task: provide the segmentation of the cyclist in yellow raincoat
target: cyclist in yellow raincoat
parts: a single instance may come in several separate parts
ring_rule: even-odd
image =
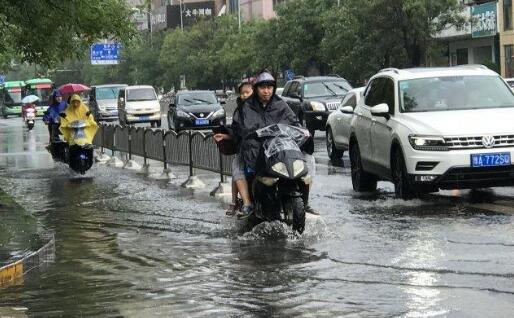
[[[98,126],[87,106],[82,101],[79,95],[75,94],[70,98],[70,103],[64,111],[65,115],[60,120],[60,129],[66,142],[70,145],[90,145],[93,143],[93,139],[98,129]],[[83,130],[84,133],[77,134],[75,133],[76,129],[72,128],[75,122],[80,121],[85,123]]]

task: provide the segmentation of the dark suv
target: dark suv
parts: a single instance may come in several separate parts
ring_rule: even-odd
[[[287,82],[281,97],[287,103],[313,135],[316,130],[325,130],[326,122],[329,114],[338,108],[342,98],[352,87],[346,79],[336,76],[330,76],[308,77],[299,76]]]

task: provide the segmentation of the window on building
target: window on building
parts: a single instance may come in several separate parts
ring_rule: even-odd
[[[229,6],[228,8],[230,13],[237,13],[239,9],[239,0],[229,0]]]
[[[511,30],[513,29],[512,12],[512,0],[504,0],[503,3],[503,24],[504,30]]]
[[[508,78],[514,77],[514,55],[513,57],[514,51],[514,45],[506,45],[504,46],[505,56],[505,77]]]

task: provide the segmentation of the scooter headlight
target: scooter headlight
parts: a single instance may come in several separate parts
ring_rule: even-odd
[[[298,176],[301,172],[303,172],[305,168],[305,164],[303,160],[295,160],[293,163],[293,169],[294,177]]]
[[[272,166],[272,170],[277,173],[282,175],[286,177],[290,177],[289,176],[286,165],[280,161]]]

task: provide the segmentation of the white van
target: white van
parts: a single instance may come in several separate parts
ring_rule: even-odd
[[[121,125],[124,125],[136,123],[143,123],[150,122],[152,127],[161,127],[161,119],[160,104],[156,92],[152,86],[127,86],[119,90],[118,99],[118,118]]]

